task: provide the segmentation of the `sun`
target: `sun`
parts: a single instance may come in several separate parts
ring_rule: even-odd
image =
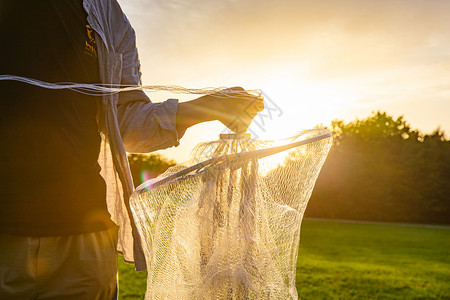
[[[329,82],[325,81],[317,82],[296,77],[288,77],[286,76],[281,79],[277,79],[266,81],[261,88],[266,97],[265,102],[266,106],[269,110],[274,106],[278,107],[281,111],[278,115],[266,120],[265,125],[260,136],[270,139],[278,139],[288,137],[293,135],[299,131],[312,128],[321,124],[328,125],[332,120],[340,117],[345,111],[347,107],[354,105],[357,101],[356,90],[336,82]],[[263,114],[268,112],[262,111]]]

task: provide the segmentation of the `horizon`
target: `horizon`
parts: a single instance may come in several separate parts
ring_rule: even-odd
[[[404,0],[381,2],[348,0],[336,2],[329,0],[313,3],[306,1],[283,0],[276,2],[266,0],[257,2],[253,0],[210,2],[202,0],[192,1],[165,1],[121,0],[121,4],[136,32],[144,84],[178,85],[190,88],[233,86],[242,86],[247,89],[261,89],[274,111],[273,118],[265,118],[264,124],[252,124],[250,129],[257,138],[265,139],[285,137],[318,124],[330,125],[331,120],[338,119],[348,122],[368,117],[372,111],[383,111],[396,118],[402,114],[411,127],[425,133],[430,133],[439,127],[448,134],[450,130],[450,86],[448,80],[450,73],[450,37],[447,33],[450,28],[450,19],[445,15],[450,9],[450,2],[441,0],[426,1]],[[180,162],[188,159],[190,150],[199,142],[216,139],[225,128],[218,122],[208,122],[189,129],[178,147],[157,152],[168,158]],[[159,102],[175,96],[182,101],[194,98],[190,95],[168,95],[164,93],[148,93],[152,101]]]

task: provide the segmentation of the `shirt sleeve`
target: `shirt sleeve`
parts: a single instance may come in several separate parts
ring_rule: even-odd
[[[118,121],[123,142],[127,152],[150,152],[174,146],[178,146],[178,135],[176,129],[176,117],[178,105],[178,100],[174,99],[170,99],[161,103],[152,103],[146,94],[141,90],[120,93],[118,101]],[[115,41],[117,46],[115,51],[122,54],[122,66],[121,85],[141,85],[141,78],[140,63],[137,49],[135,32],[124,14],[120,26],[127,29],[119,41]]]
[[[140,153],[150,152],[170,147],[179,145],[178,136],[176,129],[176,116],[178,105],[178,100],[174,99],[170,99],[160,103],[154,103],[143,100],[139,101],[130,101],[118,106],[119,125],[123,142],[127,152],[142,152]]]

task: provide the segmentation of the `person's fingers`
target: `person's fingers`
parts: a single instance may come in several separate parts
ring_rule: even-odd
[[[258,99],[259,100],[254,101],[253,105],[254,109],[256,109],[258,112],[264,110],[264,103],[263,101]]]
[[[264,108],[264,104],[259,102],[253,102],[250,106],[245,109],[245,111],[249,114],[251,114],[252,118],[254,118],[258,112],[262,111]]]
[[[247,127],[242,125],[242,124],[238,122],[234,122],[228,126],[229,129],[236,133],[243,133],[247,130],[248,126]]]
[[[241,87],[237,86],[233,87],[232,86],[231,90],[241,92],[245,92],[245,89]]]
[[[251,122],[254,116],[252,115],[256,115],[256,113],[252,114],[248,114],[237,116],[228,124],[225,124],[229,129],[237,133],[245,133]]]
[[[262,97],[248,93],[242,87],[232,87],[222,91],[228,96],[224,98],[220,96],[222,105],[220,107],[219,120],[231,130],[237,133],[244,133],[246,131],[258,112],[264,110],[264,103]]]
[[[264,110],[265,106],[264,101],[263,103],[263,99],[261,99],[256,103],[258,111],[260,111]]]

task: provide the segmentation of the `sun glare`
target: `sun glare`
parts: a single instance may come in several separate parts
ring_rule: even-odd
[[[305,129],[309,129],[321,124],[328,125],[332,120],[341,116],[345,113],[346,107],[357,104],[357,97],[355,91],[343,84],[328,82],[315,82],[300,78],[283,76],[282,79],[266,81],[261,88],[266,96],[266,108],[270,109],[274,105],[278,106],[282,112],[280,116],[267,120],[263,135],[266,138],[277,139],[291,136],[297,132]]]

